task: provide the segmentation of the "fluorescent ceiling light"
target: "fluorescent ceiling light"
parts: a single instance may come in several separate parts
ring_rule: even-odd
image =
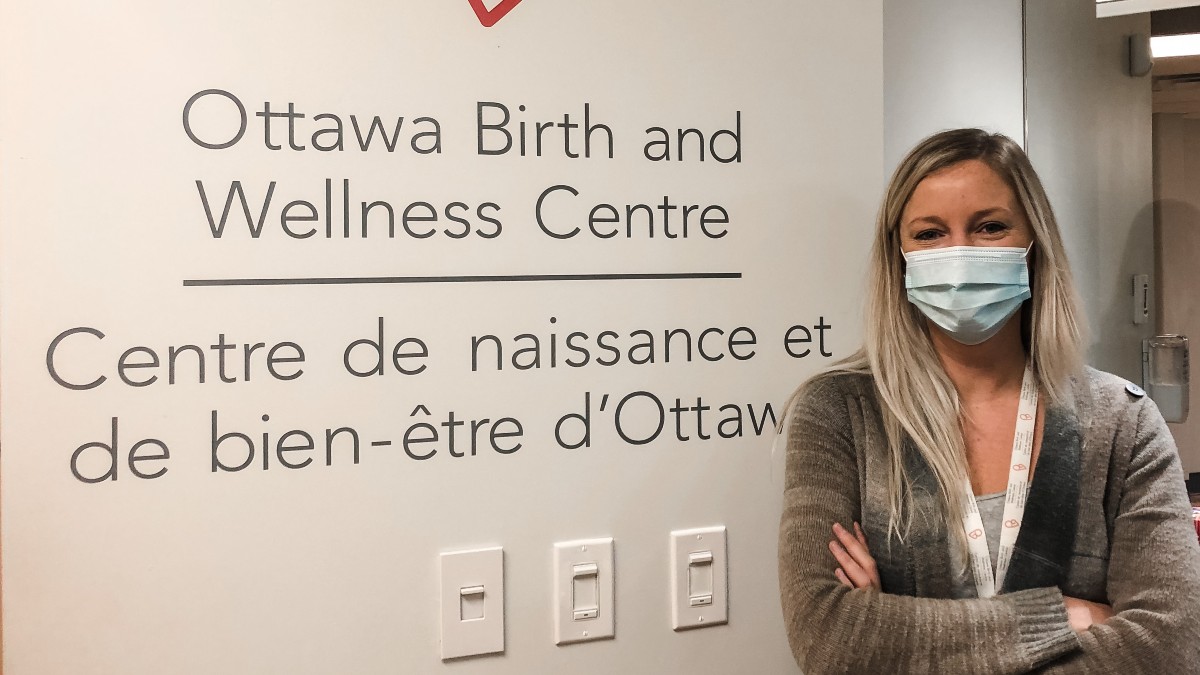
[[[1159,36],[1150,38],[1152,57],[1157,58],[1162,58],[1200,55],[1200,33],[1179,35]]]

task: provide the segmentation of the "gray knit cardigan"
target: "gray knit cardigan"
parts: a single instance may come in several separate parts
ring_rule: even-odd
[[[779,543],[779,568],[782,606],[791,649],[806,675],[829,673],[889,674],[894,673],[1153,673],[1157,675],[1200,673],[1200,554],[1175,444],[1155,404],[1115,376],[1090,369],[1072,385],[1073,401],[1067,406],[1047,406],[1041,450],[1015,552],[1001,593],[992,599],[951,599],[954,580],[945,518],[932,473],[908,440],[905,446],[914,514],[910,531],[903,542],[888,537],[886,441],[873,379],[868,375],[837,373],[814,378],[804,389],[789,426],[785,496]],[[838,565],[828,549],[833,522],[849,527],[854,520],[862,523],[878,566],[883,592],[843,587],[832,574]],[[1068,626],[1063,594],[1113,605],[1115,617],[1079,635]]]

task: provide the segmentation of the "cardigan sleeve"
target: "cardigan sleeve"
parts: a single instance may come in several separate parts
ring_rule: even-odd
[[[827,376],[807,385],[797,402],[789,428],[784,503],[779,539],[779,569],[781,598],[787,634],[793,654],[806,675],[829,673],[1024,673],[1079,649],[1079,639],[1069,626],[1061,593],[1057,588],[1030,589],[982,600],[916,598],[842,586],[834,576],[837,563],[828,547],[834,521],[847,526],[860,519],[858,456],[851,431],[854,421],[849,411],[853,399]]]
[[[1111,536],[1106,592],[1115,616],[1081,634],[1082,651],[1049,666],[1044,673],[1109,673],[1116,675],[1183,673],[1200,673],[1200,554],[1176,447],[1163,418],[1152,402],[1142,399],[1132,444],[1123,451],[1114,447],[1114,453],[1129,458]]]

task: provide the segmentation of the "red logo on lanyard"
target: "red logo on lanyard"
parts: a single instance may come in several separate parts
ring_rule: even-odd
[[[1015,528],[1020,526],[1020,520],[1010,519],[1004,523],[1005,527],[1010,528]]]
[[[981,529],[976,529],[972,531],[967,535],[973,539],[977,539],[984,534]]]
[[[1024,413],[1020,414],[1020,419],[1025,421],[1032,420],[1033,418],[1032,414],[1027,413]]]

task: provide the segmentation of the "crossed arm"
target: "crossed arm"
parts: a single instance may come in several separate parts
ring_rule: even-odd
[[[835,576],[845,587],[881,591],[882,587],[874,558],[870,553],[867,539],[859,524],[855,521],[853,533],[835,522],[832,527],[833,538],[829,541],[829,547],[838,564]],[[1064,596],[1069,625],[1075,632],[1083,632],[1114,615],[1110,605]]]

